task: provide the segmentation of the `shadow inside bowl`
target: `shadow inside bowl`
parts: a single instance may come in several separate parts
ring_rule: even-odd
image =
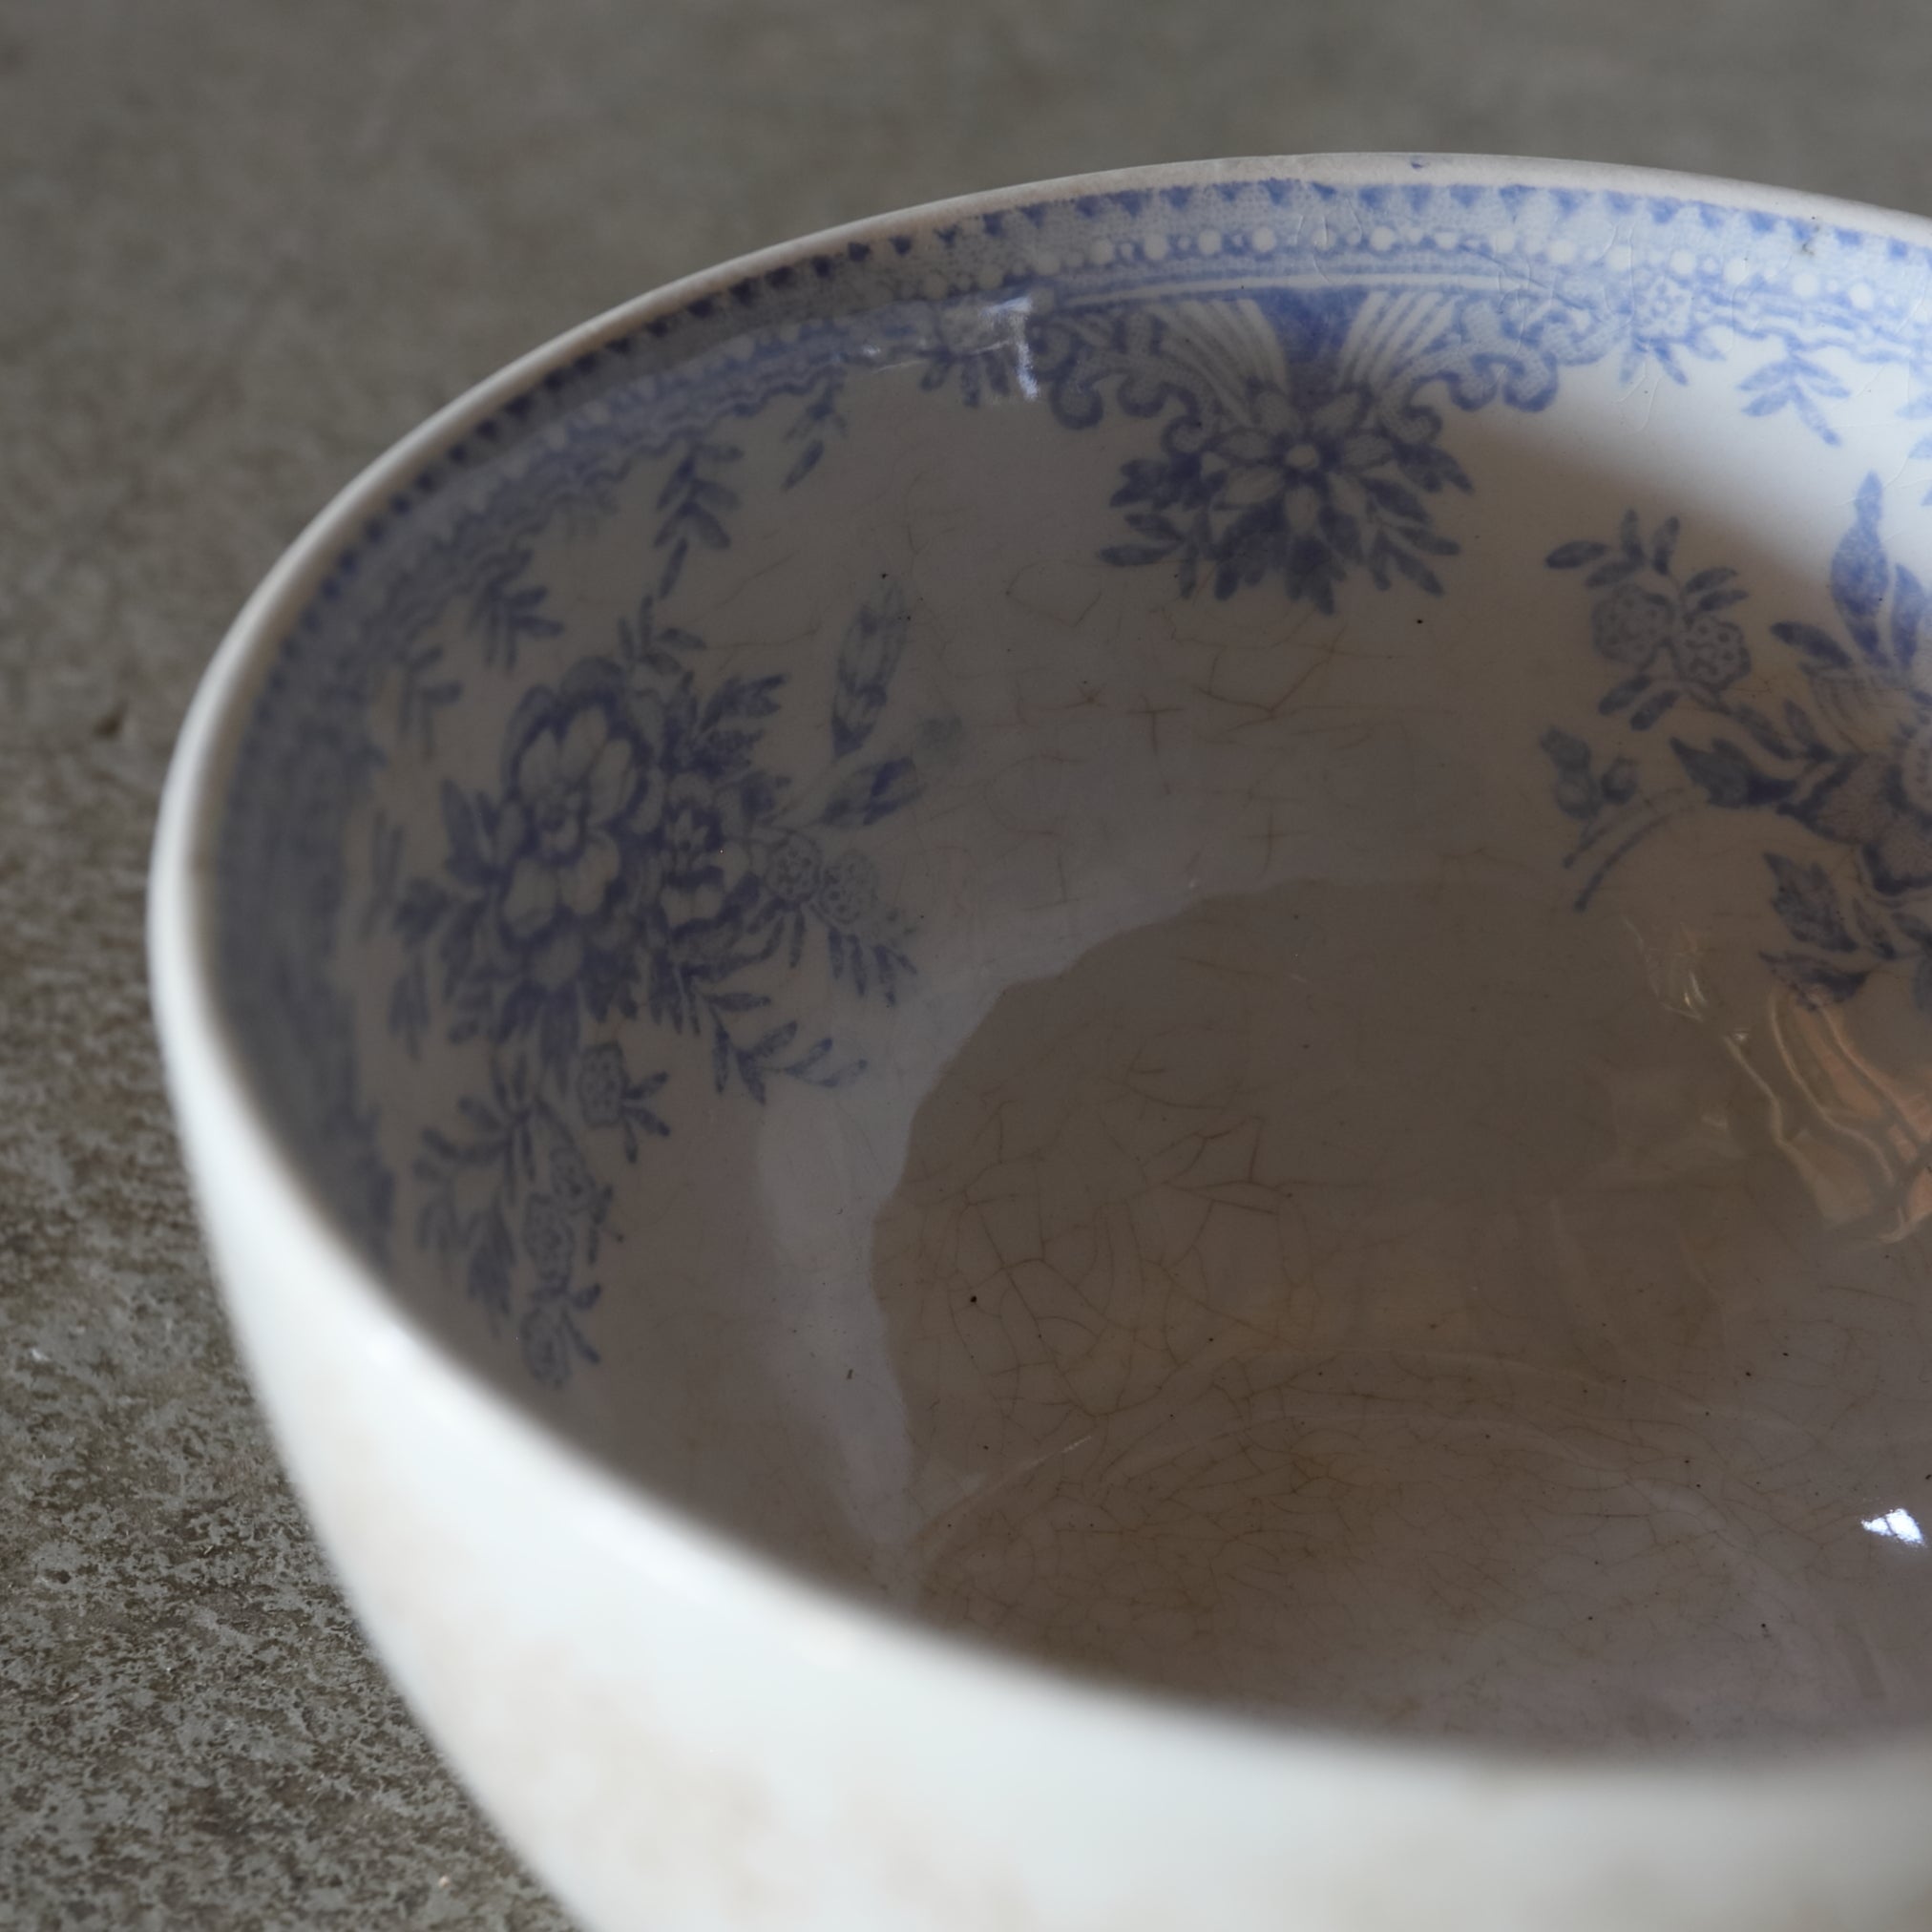
[[[1884,1132],[1924,1107],[1874,1079],[1838,1018],[1767,999],[1759,961],[1709,949],[1681,963],[1696,1004],[1673,997],[1630,934],[1558,914],[1524,894],[1453,882],[1415,887],[1309,882],[1212,901],[1096,947],[1061,976],[1006,991],[918,1109],[898,1186],[875,1223],[872,1264],[905,1415],[919,1532],[878,1565],[895,1595],[954,1627],[1170,1690],[1323,1720],[1540,1742],[1718,1739],[1923,1707],[1919,1529],[1928,1458],[1919,1395],[1922,1278],[1898,1239],[1923,1209]]]
[[[1830,445],[1796,411],[1742,415],[1730,375],[1678,385],[1658,363],[1570,355],[1546,394],[1467,355],[1399,390],[1387,372],[1448,326],[1372,283],[1281,270],[1281,283],[904,305],[739,349],[608,393],[432,496],[366,570],[352,616],[302,633],[243,755],[227,988],[260,1083],[317,1181],[424,1325],[514,1398],[658,1495],[867,1600],[1060,1663],[1250,1711],[1395,1731],[1564,1744],[1762,1741],[1932,1718],[1922,1511],[1932,1500],[1925,1239],[1932,1041],[1932,709],[1914,669],[1926,517],[1896,474],[1910,430],[1883,396]]]

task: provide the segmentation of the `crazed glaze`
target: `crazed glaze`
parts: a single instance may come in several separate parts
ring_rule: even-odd
[[[1927,1049],[1932,1040],[1932,788],[1921,768],[1931,443],[1920,317],[1932,260],[1899,225],[1654,179],[1401,161],[1203,169],[1017,197],[788,252],[611,326],[495,393],[357,502],[263,634],[207,797],[214,999],[281,1148],[439,1376],[525,1417],[626,1486],[833,1594],[1074,1674],[1320,1734],[1605,1753],[1719,1746],[1798,1763],[1818,1741],[1888,1748],[1926,1721]],[[441,1481],[432,1454],[416,1502],[383,1501],[364,1450],[309,1477],[346,1542],[385,1523],[372,1577],[427,1705],[448,1714],[494,1638],[452,1623],[449,1578],[486,1568],[466,1514],[432,1585],[405,1526]],[[564,1735],[512,1686],[458,1733],[556,1870],[576,1869],[575,1826],[505,1740]],[[257,1345],[302,1417],[364,1411],[348,1342],[309,1375],[266,1316]],[[518,1520],[608,1622],[626,1599],[570,1524],[535,1527]],[[1331,1873],[1314,1924],[1382,1923]],[[510,1635],[567,1616],[487,1590]]]
[[[1240,1703],[1346,1721],[1562,1739],[1695,1737],[1893,1720],[1923,1707],[1915,1553],[1858,1527],[1919,1501],[1914,1382],[1864,1390],[1856,1447],[1831,1435],[1787,1344],[1900,1286],[1890,1360],[1918,1365],[1915,1143],[1860,1160],[1816,1145],[1847,1101],[1807,1086],[1771,1040],[1860,1028],[1892,984],[1930,985],[1932,808],[1916,781],[1918,580],[1880,536],[1911,547],[1915,499],[1872,467],[1915,429],[1843,430],[1853,372],[1906,365],[1898,304],[1926,272],[1854,239],[1796,275],[1746,215],[1428,186],[1385,199],[1241,183],[1176,200],[982,220],[965,293],[843,259],[829,316],[764,325],[753,303],[722,344],[497,432],[375,546],[284,662],[335,727],[266,701],[244,751],[227,899],[246,947],[229,976],[264,1045],[314,1069],[292,1113],[369,1249],[484,1358],[578,1397],[591,1438],[645,1479],[682,1482],[803,1557],[936,1617],[1060,1657]],[[1806,473],[1744,525],[1703,472],[1720,431]],[[719,1428],[746,1400],[770,1404],[769,1434]],[[1033,236],[1093,237],[1051,270]],[[745,1364],[709,1364],[724,1333],[749,1338]],[[758,1499],[784,1468],[786,1530]],[[695,1424],[688,1377],[719,1377]]]

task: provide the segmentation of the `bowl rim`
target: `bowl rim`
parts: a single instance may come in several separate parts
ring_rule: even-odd
[[[1770,1753],[1715,1745],[1534,1747],[1473,1737],[1382,1736],[1331,1722],[1242,1714],[1201,1698],[1063,1668],[871,1602],[667,1498],[577,1442],[557,1422],[515,1399],[440,1339],[360,1254],[259,1097],[243,1046],[222,1011],[215,956],[216,845],[228,777],[256,694],[295,620],[372,516],[488,418],[606,345],[778,270],[1033,203],[1221,183],[1316,178],[1350,190],[1403,183],[1610,192],[1677,199],[1892,240],[1932,253],[1932,220],[1844,200],[1736,179],[1601,162],[1474,155],[1366,151],[1199,159],[1054,178],[914,205],[757,249],[626,300],[523,354],[457,395],[367,465],[308,521],[233,619],[200,680],[170,757],[148,868],[146,943],[152,1006],[178,1139],[193,1099],[199,1146],[232,1134],[262,1191],[258,1211],[303,1250],[305,1271],[346,1300],[373,1345],[388,1345],[441,1377],[515,1446],[683,1567],[732,1592],[775,1631],[804,1627],[896,1652],[901,1666],[949,1675],[963,1695],[1004,1689],[1057,1703],[1061,1715],[1131,1721],[1195,1744],[1299,1754],[1312,1747],[1418,1773],[1516,1768],[1580,1785],[1633,1775],[1763,1780]],[[1835,1760],[1909,1754],[1932,1766],[1932,1725],[1777,1743],[1776,1763],[1812,1774]],[[204,1232],[211,1222],[196,1160],[187,1161]],[[827,280],[824,314],[843,312],[839,281]]]

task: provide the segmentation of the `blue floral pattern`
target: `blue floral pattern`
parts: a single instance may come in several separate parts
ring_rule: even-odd
[[[829,724],[830,783],[808,797],[762,759],[764,731],[787,701],[785,676],[700,678],[704,640],[662,625],[648,595],[608,656],[585,658],[524,693],[507,723],[494,785],[472,790],[446,777],[440,793],[446,850],[437,870],[413,878],[397,893],[389,920],[409,960],[390,998],[390,1029],[412,1054],[438,1015],[450,1042],[487,1041],[492,1090],[461,1101],[461,1127],[427,1129],[413,1173],[424,1193],[415,1232],[496,1325],[514,1320],[531,1373],[554,1385],[598,1354],[579,1321],[602,1292],[582,1274],[595,1264],[610,1195],[583,1152],[586,1136],[616,1134],[633,1163],[642,1142],[673,1131],[660,1098],[668,1071],[633,1077],[620,1042],[586,1033],[639,1017],[706,1042],[711,1086],[763,1102],[773,1079],[836,1088],[862,1073],[865,1061],[773,1012],[777,993],[814,939],[852,996],[892,1002],[912,965],[909,926],[885,898],[873,860],[851,842],[922,792],[921,758],[948,735],[929,723],[888,757],[861,759],[887,713],[911,626],[904,597],[890,583],[855,612],[835,665]]]
[[[1853,870],[1767,850],[1771,909],[1793,943],[1764,952],[1765,964],[1808,1005],[1832,1005],[1853,998],[1880,968],[1911,960],[1916,1002],[1932,1018],[1932,694],[1918,682],[1919,649],[1930,635],[1925,586],[1913,571],[1889,560],[1880,533],[1884,490],[1875,474],[1858,490],[1854,522],[1837,548],[1829,578],[1838,629],[1794,620],[1773,622],[1759,647],[1796,662],[1812,703],[1787,699],[1774,716],[1737,694],[1754,661],[1743,625],[1725,614],[1750,597],[1735,569],[1717,565],[1684,575],[1676,564],[1681,526],[1673,516],[1648,535],[1633,510],[1610,542],[1581,539],[1562,545],[1545,559],[1550,569],[1579,573],[1591,599],[1590,644],[1616,675],[1597,710],[1631,735],[1648,732],[1669,714],[1681,721],[1664,766],[1633,735],[1606,757],[1580,734],[1554,726],[1544,735],[1555,803],[1579,828],[1564,865],[1589,864],[1576,904],[1586,907],[1610,872],[1646,839],[1690,808],[1761,812],[1855,858]]]
[[[1370,592],[1448,589],[1484,477],[1444,447],[1460,413],[1549,409],[1573,369],[1726,383],[1741,414],[1836,445],[1848,401],[1883,369],[1901,373],[1904,419],[1932,416],[1932,367],[1919,299],[1932,258],[1909,242],[1673,194],[1489,181],[1418,160],[1407,178],[1352,184],[1268,177],[1079,189],[796,254],[576,354],[451,440],[344,545],[278,650],[242,734],[221,822],[217,918],[223,997],[283,1127],[361,1244],[380,1259],[409,1228],[548,1384],[592,1360],[611,1160],[673,1132],[692,1077],[753,1104],[775,1079],[832,1085],[859,1061],[785,1003],[815,951],[845,999],[890,1000],[912,970],[912,934],[883,887],[869,831],[919,797],[951,727],[892,715],[912,620],[895,589],[856,603],[827,688],[720,674],[676,617],[762,491],[805,489],[836,462],[862,371],[908,368],[928,401],[981,409],[1037,399],[1065,431],[1124,433],[1101,557],[1122,571],[1166,574],[1182,597],[1269,597],[1328,612]],[[1684,808],[1758,809],[1800,847],[1768,855],[1769,908],[1790,937],[1773,966],[1809,998],[1849,998],[1881,965],[1923,958],[1922,893],[1932,891],[1932,760],[1916,677],[1917,580],[1885,559],[1873,485],[1833,573],[1837,628],[1750,625],[1734,571],[1679,564],[1677,526],[1626,525],[1550,558],[1588,587],[1587,648],[1606,680],[1600,717],[1544,736],[1584,903],[1626,854]],[[553,540],[594,534],[641,495],[637,614],[584,649],[537,560]],[[365,1080],[358,1043],[383,1032],[405,1053],[464,1041],[474,1091],[401,1163]],[[438,849],[407,852],[381,775],[404,754],[443,780]],[[443,766],[471,714],[518,679],[530,683],[478,769]],[[381,943],[399,958],[383,1011],[364,1013],[341,982],[345,948]],[[1771,712],[1750,700],[1771,653],[1796,654],[1810,697]],[[772,726],[809,718],[822,736],[808,770],[773,760]],[[655,1027],[666,1050],[640,1065],[640,1028]]]
[[[1117,566],[1170,568],[1183,597],[1206,588],[1221,599],[1271,579],[1292,598],[1333,612],[1338,588],[1354,572],[1385,590],[1399,576],[1431,594],[1442,588],[1431,560],[1457,555],[1460,545],[1436,528],[1428,500],[1446,488],[1469,492],[1471,479],[1439,442],[1443,419],[1419,398],[1435,383],[1467,408],[1494,398],[1496,388],[1441,353],[1453,324],[1428,352],[1392,356],[1366,290],[1247,292],[1212,349],[1142,303],[1077,317],[1046,317],[1029,331],[1029,364],[1060,421],[1073,429],[1091,429],[1105,417],[1109,401],[1129,417],[1162,418],[1157,452],[1126,462],[1113,498],[1133,539],[1104,547],[1102,558]],[[1510,400],[1536,408],[1550,390],[1521,388]]]
[[[1467,492],[1470,481],[1449,454],[1427,438],[1404,441],[1368,388],[1324,382],[1318,365],[1298,390],[1253,381],[1239,411],[1213,414],[1210,425],[1190,410],[1166,425],[1159,457],[1131,460],[1115,495],[1139,541],[1106,547],[1103,559],[1121,565],[1171,563],[1184,597],[1207,583],[1219,598],[1272,578],[1292,598],[1333,612],[1337,589],[1352,569],[1365,572],[1382,589],[1398,574],[1433,594],[1442,587],[1426,558],[1457,555],[1459,545],[1434,530],[1423,496],[1449,485]]]

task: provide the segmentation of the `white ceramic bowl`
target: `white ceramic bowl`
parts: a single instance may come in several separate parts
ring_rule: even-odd
[[[279,564],[228,637],[184,728],[154,860],[152,965],[170,1081],[220,1275],[288,1462],[372,1638],[425,1723],[520,1851],[598,1928],[1585,1932],[1922,1928],[1932,1920],[1927,1202],[1932,1200],[1932,678],[1920,572],[1932,567],[1932,230],[1906,219],[1728,184],[1516,160],[1362,157],[1205,164],[1029,188],[862,224],[681,283],[543,348],[444,411],[350,487]]]

